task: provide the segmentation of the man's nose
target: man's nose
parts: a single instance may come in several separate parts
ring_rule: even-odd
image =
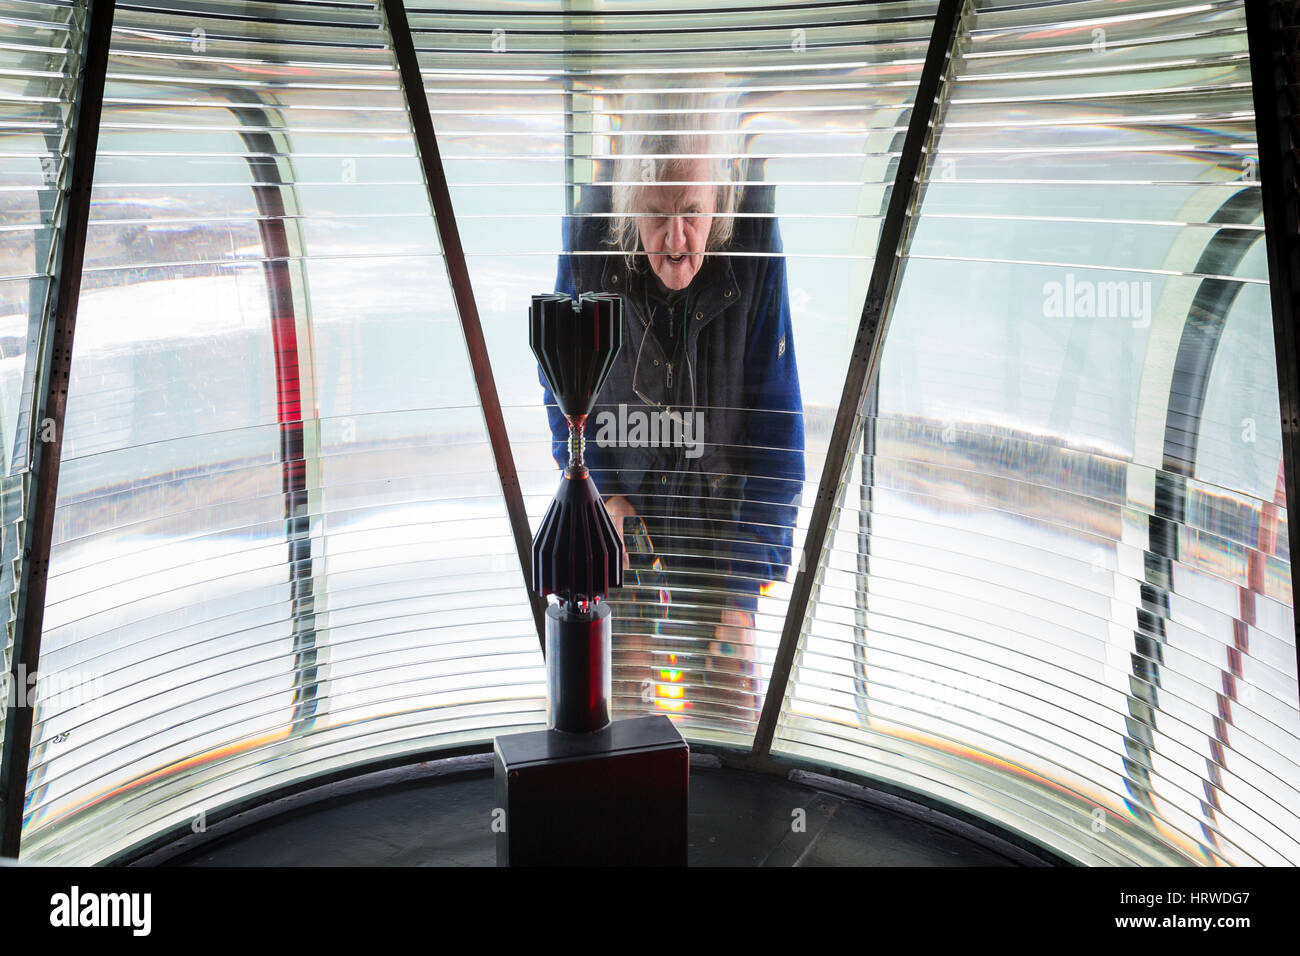
[[[669,250],[676,251],[685,248],[686,231],[685,217],[681,216],[670,217],[666,239],[666,245]]]

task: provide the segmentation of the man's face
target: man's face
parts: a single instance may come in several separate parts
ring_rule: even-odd
[[[639,189],[639,211],[644,214],[637,219],[642,247],[647,253],[653,271],[665,287],[671,290],[679,290],[687,287],[702,265],[715,207],[715,185],[680,182],[650,185]],[[674,177],[684,180],[708,180],[708,165],[705,159],[695,159],[684,165],[681,174]]]

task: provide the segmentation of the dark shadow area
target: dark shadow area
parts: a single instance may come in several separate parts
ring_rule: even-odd
[[[698,764],[691,768],[690,844],[689,859],[691,866],[1011,866],[1032,862],[1011,846],[1001,853],[994,838],[976,840],[903,812],[809,785],[806,775],[799,780]],[[495,847],[492,826],[495,800],[490,764],[474,759],[457,772],[377,784],[369,789],[323,798],[244,826],[236,825],[200,846],[172,855],[164,865],[215,866],[495,866]]]

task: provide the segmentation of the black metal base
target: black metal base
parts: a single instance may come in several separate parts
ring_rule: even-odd
[[[546,617],[545,657],[548,679],[547,728],[572,733],[591,733],[609,726],[612,691],[612,673],[611,656],[612,614],[610,606],[602,602],[592,606],[588,614],[574,613],[565,605],[550,605]]]
[[[614,722],[594,733],[574,734],[551,730],[501,736],[495,739],[495,780],[497,805],[505,814],[497,833],[497,866],[686,866],[687,854],[689,747],[666,716],[649,716]]]

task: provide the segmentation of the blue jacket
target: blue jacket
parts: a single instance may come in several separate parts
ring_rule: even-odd
[[[620,254],[570,255],[571,250],[603,251],[603,218],[573,219],[558,266],[556,291],[575,297],[582,292],[621,292],[624,296],[623,344],[587,426],[587,462],[602,496],[625,495],[642,516],[668,569],[682,572],[672,586],[694,583],[725,592],[734,607],[754,608],[761,583],[787,578],[797,507],[805,476],[803,413],[789,309],[785,261],[775,218],[738,218],[730,251],[769,255],[709,255],[688,288],[684,332],[668,350],[649,324],[658,304],[655,282],[643,255],[631,271]],[[698,446],[629,447],[600,442],[601,424],[655,412],[665,406],[699,414]],[[553,438],[553,457],[561,467],[567,462],[567,426],[538,368]],[[662,324],[661,308],[653,316]]]

